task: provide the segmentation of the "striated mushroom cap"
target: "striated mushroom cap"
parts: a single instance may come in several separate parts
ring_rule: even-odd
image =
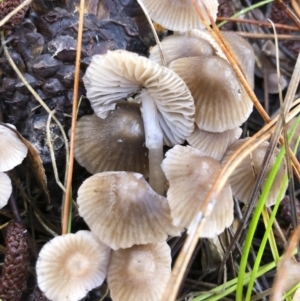
[[[212,186],[221,168],[220,163],[214,159],[206,156],[200,151],[191,147],[186,147],[177,145],[166,153],[166,157],[162,164],[162,168],[170,185],[167,195],[171,211],[174,226],[189,227],[192,222],[197,215],[203,202]],[[227,183],[219,195],[211,200],[213,211],[206,219],[202,233],[204,237],[213,237],[223,232],[225,228],[230,226],[233,220],[233,203],[230,186]]]
[[[244,39],[234,32],[225,31],[221,33],[231,48],[241,66],[242,71],[244,74],[249,84],[252,89],[254,88],[254,76],[255,62],[255,58],[254,51],[251,45]]]
[[[193,147],[201,151],[205,155],[213,158],[219,161],[222,159],[228,147],[241,136],[242,132],[242,128],[237,128],[223,132],[217,133],[208,132],[200,129],[196,126],[194,131],[191,136],[187,139],[188,143]]]
[[[252,191],[256,181],[256,177],[260,170],[262,165],[263,160],[269,146],[269,142],[264,142],[249,155],[235,168],[234,172],[230,176],[229,180],[234,196],[243,203],[248,204]],[[285,163],[283,163],[277,173],[270,191],[266,201],[266,206],[270,206],[275,204],[278,195],[286,175],[286,168]],[[234,152],[244,143],[251,138],[244,138],[246,139],[241,139],[233,143],[227,150],[222,160],[222,164],[225,164]],[[267,169],[265,180],[267,178],[274,164],[279,151],[278,149],[275,149]]]
[[[188,88],[179,76],[171,70],[138,55],[124,50],[118,50],[114,51],[109,51],[104,55],[97,55],[93,56],[92,61],[87,70],[83,79],[87,91],[87,95],[96,114],[101,118],[106,118],[109,111],[114,109],[117,102],[141,91],[141,89],[146,89],[148,94],[155,100],[158,113],[158,119],[164,135],[164,140],[166,144],[171,145],[181,143],[192,133],[194,125],[194,115],[195,109],[192,97]],[[136,101],[140,101],[138,96]]]
[[[4,207],[8,202],[8,200],[12,192],[12,186],[10,178],[4,173],[2,172],[0,172],[0,209]]]
[[[203,39],[195,37],[184,36],[180,35],[172,35],[162,39],[161,46],[163,53],[167,66],[173,61],[180,58],[187,57],[212,55],[214,54],[214,50],[210,43]],[[150,54],[149,59],[161,65],[160,51],[157,45],[150,49]]]
[[[1,140],[0,147],[0,172],[8,171],[12,169],[16,166],[20,164],[27,155],[28,148],[25,145],[13,131],[8,128],[4,126],[0,125],[0,142]],[[14,126],[7,124],[13,128]]]
[[[62,236],[58,236],[49,241],[40,251],[36,266],[37,279],[39,287],[45,294],[48,299],[55,301],[77,301],[85,297],[88,291],[102,284],[105,278],[110,255],[110,248],[101,242],[89,231],[82,230],[74,234],[67,234]]]
[[[236,128],[246,121],[253,109],[253,104],[237,78],[234,71],[228,62],[221,58],[216,56],[208,56],[206,57],[194,57],[178,59],[170,64],[170,68],[176,72],[185,82],[189,88],[193,96],[195,103],[195,122],[200,129],[212,132],[222,132]]]
[[[171,253],[170,248],[166,242],[159,242],[159,243],[143,245],[136,245],[128,249],[121,249],[112,252],[112,254],[108,269],[107,281],[109,286],[112,298],[115,301],[131,301],[135,300],[146,301],[159,301],[169,280],[171,273]]]
[[[79,213],[83,218],[93,232],[105,243],[113,249],[128,248],[135,244],[144,244],[157,242],[166,240],[168,235],[179,235],[180,231],[172,225],[169,206],[166,199],[153,191],[141,174],[126,172],[106,172],[96,174],[85,180],[78,190],[78,197]]]
[[[153,20],[169,30],[177,31],[181,31],[183,32],[195,28],[203,28],[205,27],[200,18],[194,6],[192,1],[188,0],[166,0],[162,1],[158,0],[141,0],[145,6],[150,16]],[[203,1],[207,8],[210,13],[210,15],[215,21],[217,16],[218,6],[218,0],[205,0]],[[210,25],[210,21],[207,17],[201,1],[198,0],[196,1],[203,13],[207,21]]]
[[[105,171],[131,171],[141,173],[146,177],[148,174],[148,151],[145,145],[145,137],[143,121],[141,117],[139,105],[126,102],[117,103],[115,110],[109,112],[106,119],[101,119],[95,115],[89,116],[83,116],[77,123],[75,145],[75,158],[77,162],[88,170],[92,174]]]

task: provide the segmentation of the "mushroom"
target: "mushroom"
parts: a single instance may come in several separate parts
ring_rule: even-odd
[[[50,300],[69,301],[77,301],[85,297],[88,291],[102,284],[105,278],[110,255],[110,248],[101,242],[89,231],[82,230],[74,234],[70,233],[62,236],[57,236],[44,245],[39,254],[36,266],[37,279],[39,287]]]
[[[98,236],[100,240],[115,250],[119,248],[128,248],[135,244],[144,244],[157,242],[166,240],[168,235],[179,235],[181,231],[172,225],[169,206],[166,198],[154,192],[141,174],[128,172],[104,172],[93,175],[83,182],[78,191],[78,195],[77,202],[79,206],[79,213],[83,218],[93,233]]]
[[[159,301],[169,280],[171,273],[171,253],[170,248],[166,242],[158,242],[160,243],[134,246],[128,249],[122,249],[112,252],[111,258],[108,269],[107,280],[110,290],[111,296],[114,301],[131,301],[135,300],[146,301]]]
[[[210,190],[221,168],[220,163],[214,159],[203,155],[202,152],[189,146],[186,147],[177,145],[166,153],[166,157],[163,161],[162,168],[165,173],[170,185],[167,195],[171,211],[171,216],[175,226],[188,228],[196,217],[202,204]],[[233,220],[233,201],[230,187],[227,182],[218,196],[211,199],[212,211],[210,215],[206,216],[206,212],[203,213],[206,220],[201,237],[214,237],[224,231],[225,227],[229,227]]]
[[[215,133],[201,130],[196,126],[194,131],[191,136],[187,138],[188,143],[193,147],[199,150],[206,156],[208,156],[220,161],[223,157],[228,147],[241,136],[242,132],[242,128],[237,128],[223,132]]]
[[[235,55],[241,67],[241,71],[242,71],[249,84],[252,89],[254,88],[254,78],[255,58],[254,51],[251,45],[244,39],[234,32],[225,31],[221,33],[225,39]]]
[[[27,155],[28,150],[24,143],[20,140],[16,133],[12,131],[9,127],[15,128],[12,124],[7,124],[8,128],[0,124],[0,142],[1,140],[0,147],[0,172],[8,171],[12,169],[16,166],[20,164]]]
[[[95,115],[89,116],[83,116],[77,123],[75,137],[76,135],[74,152],[77,162],[88,170],[92,174],[105,171],[131,171],[141,173],[146,177],[148,174],[148,151],[145,145],[145,136],[143,122],[138,104],[126,102],[121,102],[116,105],[115,110],[109,112],[106,119],[102,119]]]
[[[246,121],[253,109],[253,104],[237,78],[235,72],[227,61],[217,56],[205,56],[201,57],[192,57],[179,59],[172,62],[169,67],[177,73],[182,78],[189,88],[194,99],[195,103],[195,122],[200,129],[211,132],[222,132],[236,128]]]
[[[205,27],[200,18],[191,0],[166,0],[162,1],[158,0],[140,0],[145,6],[151,18],[157,23],[170,30],[175,31],[179,31],[183,32],[195,28],[203,28]],[[211,23],[205,12],[204,8],[202,3],[204,3],[213,19],[216,20],[217,13],[218,9],[218,0],[201,0],[203,1],[196,0],[198,6],[202,10],[206,20],[209,24]]]
[[[180,58],[187,57],[199,56],[204,55],[214,55],[214,50],[210,43],[203,39],[195,37],[179,35],[172,35],[163,39],[161,43],[161,47],[164,55],[165,61],[167,66],[173,61]],[[155,46],[150,49],[150,54],[149,59],[157,63],[161,64],[160,52],[158,46]]]
[[[163,141],[168,145],[180,144],[192,133],[194,126],[194,120],[193,116],[195,110],[193,100],[189,90],[180,77],[171,70],[153,62],[148,59],[124,50],[117,50],[115,51],[109,51],[104,55],[97,55],[93,56],[92,60],[83,78],[84,83],[87,90],[87,95],[96,114],[101,118],[106,118],[109,111],[115,109],[116,102],[128,97],[129,95],[137,94],[135,101],[142,103],[142,110],[144,126],[146,138],[146,146],[149,151],[149,164],[150,184],[156,192],[162,193],[164,185],[164,177],[160,165],[163,158]]]
[[[4,207],[7,203],[10,196],[12,192],[12,186],[10,178],[4,173],[2,172],[0,172],[0,209]]]
[[[266,153],[269,146],[269,142],[264,142],[249,155],[245,158],[242,161],[235,169],[231,175],[229,180],[234,196],[243,203],[248,204],[252,191],[256,181],[256,177],[261,169],[262,163]],[[275,178],[271,189],[268,195],[266,202],[266,206],[274,205],[283,183],[286,175],[286,167],[284,162],[280,167],[277,173]],[[238,140],[229,146],[221,162],[225,164],[234,152],[244,143],[251,138],[246,138]],[[265,179],[267,178],[272,168],[278,154],[280,150],[276,149],[275,150],[268,165]]]

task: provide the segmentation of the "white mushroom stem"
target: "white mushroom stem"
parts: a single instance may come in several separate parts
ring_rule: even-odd
[[[144,126],[146,141],[146,146],[149,151],[149,173],[150,185],[154,191],[160,194],[163,194],[165,181],[165,177],[161,167],[161,165],[163,158],[163,134],[160,125],[159,125],[157,109],[155,104],[155,100],[149,94],[145,89],[141,93],[142,106],[142,110]]]

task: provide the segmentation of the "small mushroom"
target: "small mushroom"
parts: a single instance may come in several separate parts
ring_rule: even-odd
[[[93,174],[105,171],[129,171],[141,173],[146,177],[148,176],[148,151],[145,145],[145,136],[143,122],[138,104],[126,102],[121,102],[116,105],[115,110],[109,112],[106,119],[102,119],[95,115],[89,116],[83,116],[77,123],[75,135],[75,149],[74,149],[76,161],[82,166],[86,168],[89,172]]]
[[[0,209],[4,207],[7,203],[10,196],[12,192],[12,186],[10,178],[4,173],[2,172],[0,172]]]
[[[191,147],[186,147],[177,145],[166,153],[166,157],[163,161],[162,168],[165,173],[170,185],[167,195],[171,211],[171,215],[174,225],[187,228],[191,225],[192,221],[196,218],[202,204],[210,190],[221,168],[220,163],[214,159],[206,156],[200,151]],[[231,191],[228,182],[217,197],[213,197],[210,202],[213,208],[210,215],[205,216],[206,212],[203,213],[206,219],[201,237],[213,237],[223,232],[225,228],[230,226],[233,221],[233,203]]]
[[[140,0],[145,6],[150,16],[153,20],[169,30],[178,31],[185,31],[196,28],[203,28],[205,27],[200,18],[194,6],[192,1],[188,0],[166,0],[162,1],[158,0]],[[213,19],[216,20],[217,13],[218,9],[218,0],[205,0],[201,1],[197,0],[197,4],[202,11],[207,21],[210,25],[210,21],[207,16],[202,3],[204,3]]]
[[[269,146],[269,142],[264,142],[249,155],[245,158],[242,161],[235,169],[231,175],[229,180],[234,196],[243,203],[248,204],[252,191],[256,181],[256,178],[261,168],[263,160]],[[284,162],[280,167],[277,173],[275,178],[271,189],[268,195],[266,202],[266,206],[270,206],[275,204],[276,200],[285,178],[286,174],[286,167]],[[238,140],[229,146],[222,160],[222,164],[225,164],[234,152],[245,142],[251,138],[247,138]],[[274,164],[279,151],[278,149],[275,149],[270,161],[266,174],[265,179],[266,180]]]
[[[236,128],[246,121],[253,109],[253,104],[237,78],[235,72],[227,61],[217,56],[204,56],[202,57],[192,57],[179,59],[172,62],[169,67],[177,73],[184,81],[190,90],[195,102],[195,122],[200,129],[211,132],[222,132]]]
[[[191,57],[205,55],[214,55],[214,50],[210,43],[205,40],[200,38],[187,36],[177,35],[172,35],[162,39],[161,46],[165,60],[167,66],[173,61],[180,58],[187,57]],[[161,64],[160,52],[158,46],[155,46],[150,49],[150,54],[149,59],[157,63]]]
[[[78,191],[78,196],[77,200],[79,207],[79,213],[84,219],[92,231],[102,241],[113,249],[124,248],[128,248],[135,244],[144,244],[157,242],[166,240],[168,235],[179,235],[180,231],[172,225],[169,206],[166,198],[154,192],[141,174],[126,172],[104,172],[93,175],[83,182]]]
[[[194,126],[194,105],[192,97],[189,90],[180,77],[173,71],[136,54],[123,50],[109,51],[104,55],[94,55],[83,79],[87,91],[87,95],[96,114],[101,118],[106,118],[109,111],[115,109],[116,102],[128,97],[129,95],[137,94],[135,101],[141,103],[146,140],[146,146],[149,151],[149,172],[150,184],[156,192],[163,193],[164,183],[164,176],[160,167],[163,157],[163,141],[168,145],[180,144],[192,133]]]
[[[252,89],[254,88],[254,75],[255,61],[255,57],[253,49],[251,45],[244,39],[234,32],[225,31],[221,33],[225,39],[235,55],[237,59],[240,64],[242,71],[249,84]]]
[[[110,255],[110,248],[101,242],[89,231],[82,230],[74,234],[70,233],[62,236],[58,236],[49,241],[40,251],[36,266],[37,279],[39,287],[50,300],[69,301],[77,301],[86,296],[87,292],[96,287],[101,285],[105,279]]]
[[[0,142],[1,140],[0,147],[0,172],[8,171],[12,169],[16,166],[20,164],[27,155],[28,150],[24,143],[20,140],[16,133],[11,130],[7,127],[0,125]],[[15,129],[13,125],[7,124],[11,128]]]
[[[241,136],[242,132],[242,128],[237,128],[223,132],[216,133],[204,131],[205,130],[201,130],[195,125],[195,129],[191,136],[187,138],[188,143],[193,147],[199,150],[206,156],[208,156],[220,161],[223,157],[228,147]]]
[[[122,249],[112,252],[111,258],[108,269],[107,281],[110,289],[112,299],[115,301],[131,301],[135,300],[146,301],[159,301],[169,280],[171,273],[171,253],[170,248],[166,242],[161,242],[159,243],[135,246],[128,249]]]

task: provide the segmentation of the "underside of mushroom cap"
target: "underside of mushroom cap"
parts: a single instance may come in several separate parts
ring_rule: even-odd
[[[96,114],[101,118],[106,118],[109,111],[114,109],[117,101],[124,100],[130,95],[138,93],[143,87],[147,92],[155,101],[158,112],[159,122],[163,131],[165,144],[171,145],[181,143],[192,133],[195,109],[192,97],[189,90],[180,77],[173,71],[136,54],[123,50],[118,50],[114,51],[109,51],[104,55],[94,55],[83,79],[87,91],[87,95]]]
[[[87,116],[83,116],[77,123],[75,135],[75,147],[74,149],[76,161],[82,166],[86,168],[92,174],[105,171],[129,171],[141,173],[146,177],[148,174],[148,151],[145,145],[145,138],[144,127],[139,106],[136,104],[125,102],[121,102],[116,105],[115,110],[109,112],[106,119],[102,119],[95,115]]]
[[[205,27],[200,18],[194,6],[192,1],[188,0],[166,0],[162,1],[158,0],[142,0],[150,16],[153,20],[169,30],[178,31],[186,31],[195,28],[203,28]],[[218,0],[204,0],[203,2],[206,6],[209,12],[212,19],[216,20],[217,13],[218,9]],[[196,0],[196,2],[205,17],[207,22],[210,24],[210,21],[206,14],[202,4],[202,1]]]
[[[228,147],[241,136],[242,132],[242,128],[237,128],[223,132],[214,133],[201,130],[196,126],[194,131],[188,139],[187,137],[187,142],[193,147],[201,151],[206,156],[208,156],[220,161],[223,157]]]
[[[222,132],[236,128],[246,121],[253,109],[253,104],[237,78],[234,71],[231,67],[228,62],[221,58],[216,56],[209,56],[205,57],[196,57],[184,58],[173,61],[169,67],[176,72],[185,82],[189,88],[193,96],[195,103],[195,122],[200,129],[212,132]]]
[[[4,126],[0,125],[0,142],[1,140],[0,147],[0,172],[8,171],[12,169],[16,166],[20,164],[27,155],[28,150],[24,143],[20,139],[13,131],[8,128]],[[14,127],[12,126],[8,124],[8,126]]]
[[[269,142],[265,142],[257,147],[252,153],[242,160],[242,161],[234,170],[229,179],[230,184],[234,195],[237,199],[246,204],[248,204],[253,189],[256,181],[256,178],[261,168],[263,160],[269,146]],[[286,166],[284,162],[280,166],[275,178],[271,189],[268,195],[265,205],[268,206],[274,205],[278,196],[286,175]],[[244,138],[246,139],[241,139],[235,142],[229,147],[224,156],[222,160],[222,164],[224,165],[238,148],[242,146],[242,145],[251,138]],[[266,172],[265,180],[262,185],[262,188],[274,164],[279,151],[278,149],[275,149],[268,166]]]
[[[0,209],[4,207],[8,202],[8,200],[12,192],[12,186],[10,178],[4,173],[2,172],[0,172]]]
[[[115,301],[131,301],[135,300],[144,301],[159,301],[169,280],[171,273],[171,252],[170,248],[166,242],[161,242],[159,243],[134,246],[128,249],[121,249],[112,252],[112,254],[108,269],[107,281],[109,286],[112,298]]]
[[[79,213],[83,218],[93,232],[98,236],[100,240],[109,245],[112,249],[127,248],[135,244],[144,244],[157,242],[166,240],[168,234],[173,235],[180,235],[180,230],[172,225],[169,206],[167,200],[153,191],[149,185],[144,179],[141,174],[126,172],[107,172],[96,174],[84,181],[78,191],[78,197]]]
[[[210,43],[200,38],[186,36],[180,35],[172,35],[162,39],[161,46],[162,50],[165,60],[167,66],[174,60],[185,57],[190,57],[204,55],[214,55],[214,50]],[[149,59],[161,65],[161,59],[159,49],[157,45],[150,49],[150,54]]]
[[[170,186],[167,195],[170,207],[174,225],[188,228],[197,215],[201,206],[212,186],[221,168],[220,163],[214,159],[206,156],[200,151],[191,147],[186,147],[177,145],[166,153],[166,157],[162,163],[162,167]],[[213,237],[224,231],[225,227],[229,227],[233,220],[233,203],[230,186],[227,182],[218,197],[214,197],[211,201],[213,208],[211,215],[207,217],[201,237]]]
[[[69,301],[77,301],[85,297],[88,291],[102,284],[106,276],[107,268],[109,261],[110,253],[111,249],[100,241],[89,231],[82,230],[74,234],[70,233],[62,236],[58,236],[49,241],[42,249],[39,254],[36,267],[38,286],[50,300]]]

